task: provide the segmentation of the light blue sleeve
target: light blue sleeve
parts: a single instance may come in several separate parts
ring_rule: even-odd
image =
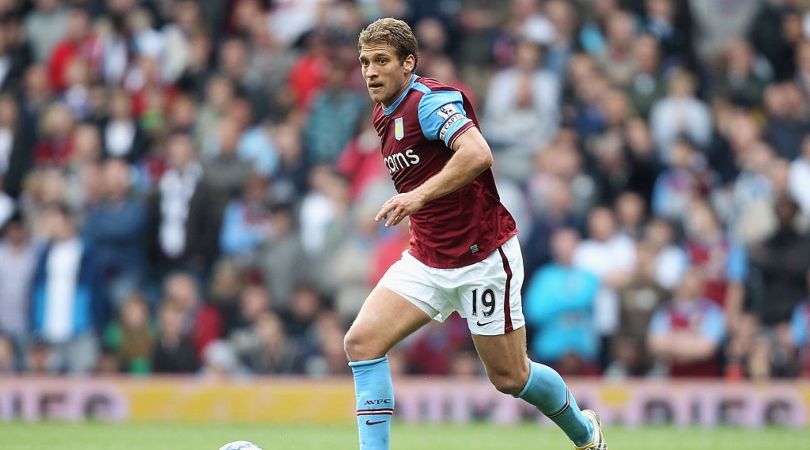
[[[797,348],[807,344],[808,334],[807,305],[799,305],[794,310],[791,322],[791,335],[793,343]]]
[[[429,140],[442,140],[449,148],[451,140],[455,133],[471,121],[466,115],[463,105],[463,99],[460,92],[451,90],[447,91],[431,91],[424,94],[419,103],[418,110],[419,123],[425,137]]]
[[[747,274],[747,256],[744,247],[738,243],[733,243],[730,245],[726,270],[726,277],[729,281],[736,282],[743,281]]]
[[[725,335],[725,319],[722,310],[718,307],[714,307],[709,309],[701,324],[701,328],[700,331],[702,336],[718,344],[722,341]]]

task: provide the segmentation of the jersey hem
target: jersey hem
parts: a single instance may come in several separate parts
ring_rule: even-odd
[[[487,252],[479,252],[479,254],[471,258],[462,259],[455,263],[437,264],[433,261],[426,260],[413,252],[411,247],[407,250],[409,254],[422,263],[431,268],[441,270],[456,269],[469,266],[480,262],[484,260],[494,252],[497,252],[499,247],[501,246],[513,237],[517,235],[518,231],[517,229],[513,229],[502,238],[493,243],[493,248]]]

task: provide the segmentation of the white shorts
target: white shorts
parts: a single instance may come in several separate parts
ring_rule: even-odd
[[[378,284],[389,289],[408,300],[435,320],[443,322],[455,311],[466,318],[471,332],[478,335],[500,335],[523,326],[525,322],[522,310],[521,292],[524,276],[523,259],[516,235],[493,252],[485,260],[461,268],[441,269],[430,267],[415,258],[407,251],[403,252],[402,258],[391,266]]]

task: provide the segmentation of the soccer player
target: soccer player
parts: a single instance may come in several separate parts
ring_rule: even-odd
[[[375,219],[393,227],[409,216],[411,229],[410,248],[393,264],[367,299],[343,342],[354,376],[361,450],[388,450],[395,394],[386,353],[398,342],[431,320],[444,321],[454,310],[466,317],[475,345],[491,382],[500,391],[523,399],[537,407],[565,432],[578,449],[607,450],[597,415],[589,410],[581,411],[560,375],[550,368],[527,359],[526,340],[520,293],[523,277],[523,266],[514,219],[500,202],[490,167],[494,161],[488,145],[479,131],[476,115],[464,94],[437,81],[416,75],[418,44],[407,23],[386,17],[367,26],[359,35],[359,58],[370,97],[375,102],[374,125],[382,141],[382,155],[398,193],[385,202]]]

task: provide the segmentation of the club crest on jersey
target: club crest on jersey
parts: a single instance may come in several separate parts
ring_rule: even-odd
[[[396,118],[395,119],[394,128],[394,132],[396,140],[401,140],[404,136],[404,122],[403,117],[398,117]]]

